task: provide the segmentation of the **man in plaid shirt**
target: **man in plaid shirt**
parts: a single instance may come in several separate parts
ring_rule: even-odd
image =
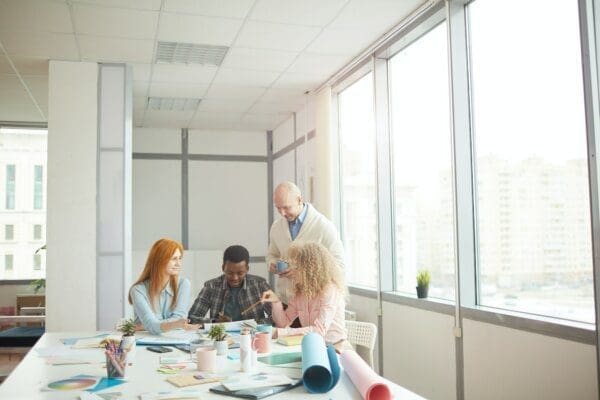
[[[241,245],[235,245],[227,248],[224,253],[222,266],[223,274],[219,277],[207,281],[189,311],[188,317],[192,323],[202,323],[209,310],[211,320],[220,322],[253,319],[260,321],[271,318],[271,303],[260,304],[260,300],[263,292],[271,288],[264,278],[246,273],[249,269],[249,251]]]

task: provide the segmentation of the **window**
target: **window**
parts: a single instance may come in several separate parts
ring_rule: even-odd
[[[4,258],[5,260],[5,271],[13,271],[13,255],[11,254],[5,254]]]
[[[45,272],[45,255],[35,259],[34,255],[45,239],[44,227],[46,223],[45,200],[46,195],[44,182],[47,162],[47,131],[43,129],[13,128],[0,127],[0,190],[3,201],[2,210],[0,214],[0,226],[4,226],[4,237],[8,242],[0,245],[0,262],[4,262],[0,268],[0,280],[26,280],[44,278]]]
[[[5,240],[10,241],[14,240],[14,225],[10,224],[6,224],[8,225],[5,225]]]
[[[36,240],[41,240],[42,238],[42,226],[38,224],[37,224],[33,226],[33,239]]]
[[[479,301],[482,305],[593,323],[594,315],[590,216],[582,70],[577,1],[547,2],[540,0],[520,1],[518,12],[501,1],[474,1],[468,5],[472,86],[472,109],[475,150],[477,202],[478,266],[480,277]]]
[[[43,196],[42,192],[43,188],[43,167],[40,165],[34,165],[34,195],[33,208],[38,210],[43,208],[42,204]]]
[[[33,259],[33,269],[34,271],[38,271],[41,270],[42,258],[43,257],[39,254],[34,254]]]
[[[374,115],[373,96],[373,75],[370,73],[339,93],[339,125],[342,203],[341,233],[346,253],[346,271],[349,284],[374,288],[377,287],[378,271],[377,206],[377,200]]]
[[[15,209],[15,189],[16,169],[14,164],[7,164],[6,167],[6,190],[5,209],[10,210]]]
[[[430,296],[454,300],[455,275],[454,228],[450,119],[449,114],[449,101],[446,26],[442,23],[402,50],[389,60],[391,126],[393,158],[394,194],[396,291],[415,293],[416,277],[418,270],[427,270],[431,273]]]

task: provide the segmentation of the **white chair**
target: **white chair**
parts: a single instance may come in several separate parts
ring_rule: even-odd
[[[368,354],[365,360],[372,368],[374,368],[373,353],[377,337],[377,327],[374,323],[345,320],[346,325],[348,340],[354,347],[361,346],[368,349]]]

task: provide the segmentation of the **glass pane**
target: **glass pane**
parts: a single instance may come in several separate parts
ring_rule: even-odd
[[[44,175],[47,163],[47,131],[43,129],[5,128],[0,128],[0,190],[3,202],[2,206],[3,210],[0,214],[0,226],[5,226],[6,242],[0,242],[0,280],[24,280],[45,278],[45,257],[43,253],[39,253],[39,267],[31,263],[36,261],[35,253],[44,243],[44,233],[42,229],[46,224]]]
[[[591,243],[586,142],[577,0],[550,2],[540,0],[522,0],[517,12],[500,0],[472,2],[469,7],[473,115],[476,159],[480,290],[480,304],[489,306],[594,323]]]
[[[373,96],[373,75],[370,73],[339,94],[339,127],[340,133],[342,184],[342,234],[346,255],[348,283],[358,286],[377,287],[378,263],[377,213],[375,139]]]
[[[429,270],[431,277],[429,296],[454,299],[454,280],[455,275],[453,198],[452,181],[447,52],[445,24],[441,24],[390,59],[389,68],[393,145],[394,187],[396,290],[415,293],[416,275],[420,270]]]

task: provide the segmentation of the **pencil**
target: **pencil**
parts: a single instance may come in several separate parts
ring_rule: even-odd
[[[260,298],[258,301],[254,303],[250,306],[241,312],[241,314],[244,314],[251,310],[261,303],[261,302]]]

